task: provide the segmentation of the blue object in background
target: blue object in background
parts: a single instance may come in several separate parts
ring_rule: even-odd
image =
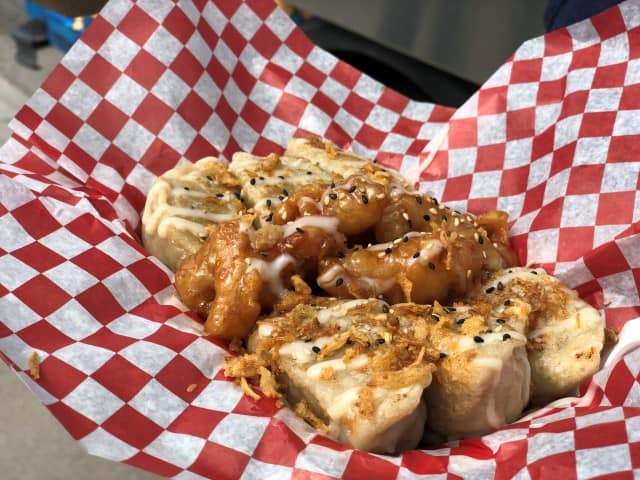
[[[32,19],[43,22],[46,26],[47,36],[50,43],[59,49],[66,52],[81,35],[92,21],[92,17],[90,16],[72,18],[61,15],[53,11],[40,6],[33,2],[26,0],[25,5],[27,14]]]

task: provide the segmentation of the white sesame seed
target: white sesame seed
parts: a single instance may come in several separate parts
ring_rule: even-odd
[[[406,220],[410,219],[409,218],[409,216],[407,212],[403,212],[402,215],[402,217]]]

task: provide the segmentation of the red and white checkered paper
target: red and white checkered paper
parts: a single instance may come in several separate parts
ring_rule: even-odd
[[[0,346],[2,357],[88,452],[176,479],[290,478],[294,479],[369,478],[543,478],[560,474],[567,478],[606,475],[623,479],[640,476],[640,182],[640,0],[626,2],[584,22],[525,43],[459,111],[408,100],[314,46],[270,0],[196,1],[112,0],[12,122],[13,137],[0,151]],[[415,172],[420,162],[433,157],[420,183],[450,206],[477,211],[497,207],[511,212],[513,240],[522,262],[537,262],[558,275],[604,313],[608,325],[623,333],[601,372],[581,388],[582,397],[563,400],[493,434],[433,449],[411,451],[392,458],[348,449],[320,435],[269,399],[248,399],[221,372],[226,345],[202,336],[201,323],[176,300],[171,273],[141,247],[136,234],[146,193],[155,177],[177,163],[215,154],[227,159],[238,149],[264,154],[281,151],[290,137],[311,132],[407,172]],[[35,382],[27,373],[27,359],[35,350],[41,357],[41,378]],[[444,142],[429,143],[446,124]]]

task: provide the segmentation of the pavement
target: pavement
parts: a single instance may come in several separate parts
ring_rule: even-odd
[[[67,480],[74,479],[109,480],[150,480],[160,478],[129,466],[88,455],[6,365],[0,360],[0,479],[5,480]],[[42,82],[62,57],[62,53],[51,47],[45,47],[38,52],[39,70],[31,70],[16,64],[14,60],[15,48],[9,33],[16,26],[26,20],[23,4],[15,0],[0,0],[0,145],[11,135],[7,123]]]

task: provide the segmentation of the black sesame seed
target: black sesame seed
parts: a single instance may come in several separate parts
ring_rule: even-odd
[[[496,321],[495,319],[496,323],[500,324],[504,324],[505,322],[505,320],[503,319],[496,319]]]
[[[441,359],[445,359],[443,358],[447,357],[447,354],[444,352],[440,352],[439,354],[439,358]]]
[[[429,269],[434,270],[435,270],[436,266],[431,262],[429,262],[428,265]]]
[[[285,197],[283,195],[279,195],[278,198],[280,201],[283,201]]]
[[[207,180],[212,181],[213,181],[213,177],[210,175],[208,175],[206,176]]]
[[[347,345],[351,345],[353,343],[353,339],[352,341],[349,337],[349,339],[347,339],[346,343]]]
[[[446,221],[444,222],[448,221],[448,217],[446,215],[442,215],[441,217],[443,221]]]
[[[362,197],[362,201],[364,204],[368,204],[368,200],[369,201],[367,196],[363,195]]]
[[[513,273],[513,270],[509,269],[511,270],[508,270],[508,273]]]
[[[265,179],[265,177],[261,176],[260,175],[259,180],[264,181]]]
[[[531,273],[535,275],[538,275],[538,272],[534,270],[531,270]]]
[[[271,207],[272,205],[272,201],[271,199],[267,199],[266,201],[266,205],[267,207]]]
[[[334,200],[336,200],[338,198],[337,194],[333,193],[329,194],[329,197]]]
[[[511,335],[509,333],[505,333],[502,338],[503,338],[503,341],[505,341],[511,338]]]
[[[418,252],[420,251],[416,252],[413,254],[413,258],[418,258],[420,256],[420,252]]]
[[[409,237],[408,236],[404,236],[403,238],[403,242],[406,243],[409,241]]]
[[[288,196],[289,196],[289,194],[287,190],[285,189],[283,189],[282,192],[285,197]]]
[[[432,312],[431,317],[437,321],[441,320],[440,319],[440,316],[437,314],[433,313]]]
[[[190,188],[185,186],[184,189],[184,190],[189,191],[190,189]]]
[[[266,217],[265,221],[267,222],[271,222],[273,217],[273,214],[271,213]]]
[[[444,311],[447,313],[451,313],[457,310],[456,309],[455,307],[444,307]]]
[[[383,304],[381,309],[382,309],[383,314],[384,313],[389,313],[389,307],[385,304]]]
[[[459,325],[463,325],[466,320],[466,318],[462,318],[457,320],[456,319],[456,324]]]
[[[286,179],[285,178],[284,176],[280,175],[277,177],[282,180]]]
[[[378,344],[383,344],[385,343],[385,339],[383,338],[377,338],[376,341]]]
[[[504,306],[511,306],[512,304],[511,300],[509,299],[508,299],[504,301]]]
[[[344,283],[344,282],[343,278],[338,278],[335,283],[335,285],[339,287],[340,286]]]
[[[306,174],[308,175],[312,175],[312,172],[311,171],[307,171]]]
[[[434,205],[438,206],[439,205],[438,201],[435,197],[431,197],[433,198],[431,199],[434,204]]]
[[[306,338],[305,338],[302,340],[306,343],[312,342],[311,341],[312,339],[308,337]]]
[[[298,227],[296,227],[296,231],[299,233],[304,233],[304,230],[302,228]]]
[[[504,286],[502,282],[500,280],[497,284],[497,289],[501,291],[502,290],[504,289]]]
[[[484,238],[481,236],[478,237],[478,242],[479,244],[483,244],[484,242]]]
[[[255,178],[251,178],[250,183],[251,185],[255,185],[256,184],[256,180]]]
[[[216,196],[217,198],[221,198],[225,195],[222,193],[217,193]]]
[[[392,248],[388,247],[385,250],[385,254],[391,254],[392,252]]]
[[[474,336],[474,342],[479,343],[483,343],[484,341],[484,339],[480,336]]]
[[[428,214],[424,214],[426,215],[423,215],[423,219],[428,222],[429,220],[430,222],[430,216]]]
[[[422,204],[423,202],[423,200],[421,196],[416,194],[415,199],[418,204]]]
[[[345,254],[342,252],[338,252],[337,255],[338,258],[341,259],[345,258]]]
[[[410,219],[408,220],[407,221],[408,227],[411,228],[412,228],[413,224],[411,219]]]
[[[336,187],[336,185],[333,181],[330,185],[330,186],[332,189]]]
[[[316,353],[320,353],[321,349],[321,348],[317,346],[313,346],[312,349],[313,352]]]
[[[235,197],[239,200],[243,200],[242,199],[240,194],[236,192],[234,192]]]
[[[484,291],[488,294],[492,293],[495,289],[496,288],[492,286],[490,287],[489,287]]]

